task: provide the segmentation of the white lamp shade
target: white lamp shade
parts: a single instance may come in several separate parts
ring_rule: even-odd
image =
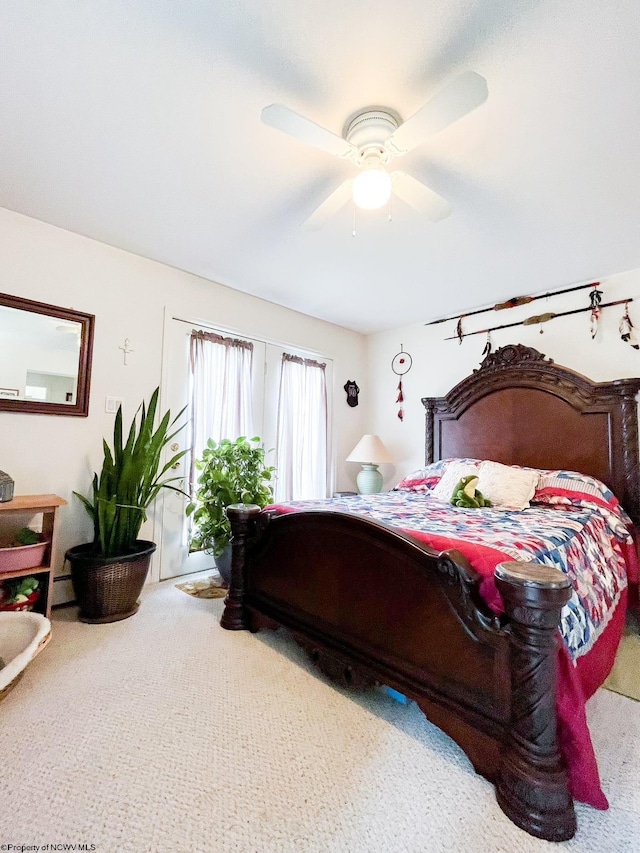
[[[346,461],[367,464],[374,464],[391,463],[393,460],[389,452],[381,440],[377,435],[364,435],[348,456]]]
[[[354,180],[352,186],[352,193],[355,204],[362,209],[371,210],[380,208],[389,200],[391,193],[391,178],[382,168],[372,168],[361,172]]]

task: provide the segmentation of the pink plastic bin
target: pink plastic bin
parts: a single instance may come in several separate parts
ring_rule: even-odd
[[[35,568],[41,566],[43,561],[45,552],[49,543],[45,541],[30,545],[4,548],[0,548],[0,573],[18,571],[25,569]]]

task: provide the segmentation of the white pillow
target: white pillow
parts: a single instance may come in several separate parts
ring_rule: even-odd
[[[496,507],[505,509],[522,510],[528,508],[538,483],[539,475],[538,471],[517,468],[490,461],[483,461],[480,466],[479,471],[480,480],[478,486],[484,497],[489,500]]]
[[[440,500],[448,502],[451,500],[455,486],[462,478],[472,474],[479,475],[479,468],[468,462],[453,460],[447,466],[441,478],[431,491],[432,496]]]

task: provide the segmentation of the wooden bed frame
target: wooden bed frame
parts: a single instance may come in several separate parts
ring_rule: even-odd
[[[561,609],[570,596],[570,581],[560,570],[529,563],[502,563],[496,570],[496,582],[505,604],[505,616],[492,615],[478,594],[480,577],[457,550],[437,552],[397,530],[362,517],[335,512],[302,512],[279,515],[250,506],[229,507],[233,536],[232,578],[221,624],[231,630],[286,626],[324,672],[338,682],[359,687],[383,683],[415,700],[427,717],[460,744],[478,772],[493,782],[501,809],[519,826],[537,837],[558,841],[572,837],[576,828],[574,808],[556,735],[556,633]],[[597,477],[612,488],[635,523],[640,520],[640,495],[637,402],[640,378],[598,384],[556,364],[534,349],[514,344],[491,354],[444,398],[426,398],[426,460],[464,456],[535,467],[577,470]]]

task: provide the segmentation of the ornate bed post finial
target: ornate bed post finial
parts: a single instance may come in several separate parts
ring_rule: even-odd
[[[245,582],[245,563],[247,540],[253,526],[255,519],[261,511],[259,506],[251,504],[231,504],[226,509],[232,531],[232,555],[231,578],[229,591],[225,599],[225,607],[220,623],[222,627],[228,630],[244,630],[249,627],[244,608]]]
[[[571,584],[567,576],[555,568],[532,563],[507,562],[499,565],[495,572],[496,583],[504,601],[506,613],[510,620],[512,705],[510,730],[496,784],[497,800],[504,812],[519,826],[535,836],[554,841],[567,840],[575,834],[576,819],[564,764],[558,747],[556,708],[557,631],[562,607],[570,598]]]

